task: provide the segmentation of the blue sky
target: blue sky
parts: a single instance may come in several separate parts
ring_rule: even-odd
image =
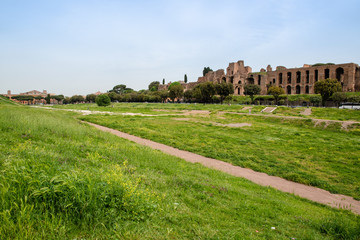
[[[205,66],[209,66],[213,69],[226,68],[229,62],[243,60],[256,71],[270,64],[274,67],[281,65],[288,67],[299,67],[306,63],[311,64],[319,62],[349,63],[360,63],[360,13],[360,1],[354,0],[333,1],[285,0],[228,0],[156,1],[135,0],[131,1],[113,0],[0,0],[0,93],[5,93],[9,89],[16,93],[37,89],[70,96],[76,94],[85,95],[99,90],[103,92],[118,84],[124,84],[136,90],[146,89],[151,81],[181,81],[186,73],[190,81],[196,81]]]

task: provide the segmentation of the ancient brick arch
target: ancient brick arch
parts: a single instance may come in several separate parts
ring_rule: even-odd
[[[287,87],[287,92],[286,93],[290,95],[291,93],[291,86],[289,84]]]

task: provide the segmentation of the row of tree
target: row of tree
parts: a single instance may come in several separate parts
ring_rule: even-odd
[[[234,93],[234,88],[232,83],[223,83],[215,84],[211,82],[206,82],[198,84],[192,89],[184,90],[183,86],[180,82],[175,82],[170,85],[167,90],[159,90],[159,81],[155,81],[150,83],[147,90],[135,91],[123,84],[117,85],[115,86],[105,94],[109,98],[111,102],[165,102],[169,100],[173,102],[182,102],[217,103],[223,103],[224,100]],[[311,102],[315,102],[322,101],[323,105],[329,99],[339,103],[348,100],[348,99],[345,93],[341,93],[341,84],[335,79],[325,79],[315,83],[315,93],[318,93],[322,96],[320,100],[318,96],[314,96]],[[96,102],[97,95],[89,94],[85,98],[79,95],[72,96],[71,98],[65,98],[63,103],[92,102]],[[254,96],[260,94],[261,90],[260,86],[252,84],[248,84],[244,86],[244,94],[251,98],[251,103],[254,103]],[[276,86],[272,86],[268,88],[267,94],[273,96],[276,104],[278,104],[283,94],[285,93],[283,88]],[[205,68],[204,67],[204,75],[209,69]]]
[[[44,99],[48,105],[49,104],[50,104],[52,98],[58,101],[59,102],[63,101],[65,99],[64,95],[52,95],[48,94],[46,97],[40,96],[21,95],[19,95],[11,96],[12,99],[15,99],[19,101],[27,101],[40,100]]]

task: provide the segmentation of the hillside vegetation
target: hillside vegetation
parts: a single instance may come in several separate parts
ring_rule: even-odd
[[[2,140],[0,144],[0,239],[195,239],[358,239],[360,235],[360,218],[348,211],[334,209],[268,188],[259,186],[248,181],[178,159],[99,131],[75,119],[75,114],[71,113],[5,105],[0,104],[0,135]]]

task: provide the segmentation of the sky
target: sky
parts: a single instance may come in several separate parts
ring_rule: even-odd
[[[179,1],[163,0],[131,0],[0,0],[0,93],[6,93],[8,89],[15,93],[37,90],[68,96],[77,94],[84,95],[100,91],[104,93],[120,83],[136,90],[146,89],[152,81],[166,82],[183,80],[186,73],[190,82],[196,81],[205,66],[214,70],[226,68],[230,62],[242,60],[256,72],[270,64],[273,68],[277,66],[300,67],[304,64],[325,63],[360,63],[360,1],[356,0],[236,0],[183,0]]]

